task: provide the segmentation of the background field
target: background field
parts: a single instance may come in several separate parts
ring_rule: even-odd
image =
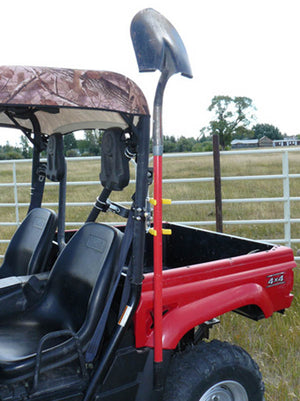
[[[258,322],[254,322],[232,313],[221,317],[221,324],[212,330],[212,337],[229,341],[241,345],[256,359],[262,371],[266,387],[266,401],[295,401],[300,399],[300,274],[296,269],[293,305],[284,316],[276,315],[269,319]],[[282,156],[278,154],[262,155],[249,155],[221,156],[222,176],[274,174],[282,174]],[[222,182],[222,198],[280,197],[283,195],[282,180]],[[223,204],[223,220],[248,219],[273,219],[283,218],[283,204],[279,202],[261,203]],[[208,156],[199,158],[188,158],[164,159],[164,178],[176,178],[209,177],[213,176],[212,158]],[[173,200],[214,199],[213,182],[207,183],[196,183],[164,184],[163,196]],[[164,207],[164,219],[170,221],[210,221],[215,219],[214,205],[173,205]],[[224,226],[224,232],[256,239],[284,238],[284,229],[282,224],[263,225],[259,224],[247,225],[238,224]],[[85,161],[81,162],[68,160],[68,181],[79,181],[98,180],[100,165],[99,161]],[[67,202],[93,202],[100,192],[100,184],[95,186],[68,186]],[[67,209],[67,221],[84,222],[92,207],[78,206]],[[30,182],[31,164],[17,164],[17,182]],[[15,220],[15,208],[3,206],[0,210],[0,221],[6,222]],[[0,182],[12,182],[11,164],[0,164]],[[129,201],[134,187],[130,185],[124,192],[112,194],[111,199],[115,201]],[[290,173],[300,173],[300,152],[290,155]],[[0,202],[13,202],[14,188],[2,188],[0,195]],[[57,201],[58,187],[48,186],[45,192],[45,202]],[[295,178],[290,181],[290,196],[300,196],[300,178]],[[30,187],[18,187],[19,202],[29,202]],[[0,237],[9,239],[16,228],[0,226]],[[291,214],[293,218],[300,218],[300,202],[293,201],[291,205]],[[99,220],[106,221],[115,221],[120,220],[114,215],[100,215]],[[293,237],[300,238],[300,224],[292,224]],[[20,219],[25,216],[27,208],[23,206],[20,210]],[[5,245],[1,245],[0,253],[5,252]],[[296,253],[300,244],[293,246]],[[209,230],[215,226],[207,226]]]

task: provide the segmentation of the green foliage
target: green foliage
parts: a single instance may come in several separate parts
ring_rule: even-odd
[[[8,160],[21,159],[23,158],[22,154],[17,150],[13,149],[14,150],[10,150],[4,153],[1,153],[0,159],[4,160],[6,159]]]
[[[249,126],[254,117],[252,113],[255,108],[251,99],[246,97],[234,97],[234,98],[227,96],[215,96],[212,100],[208,110],[212,112],[214,116],[214,119],[210,121],[209,125],[205,130],[211,135],[218,134],[220,139],[220,144],[224,150],[226,146],[229,146],[233,137],[240,128]]]
[[[70,157],[70,151],[73,150],[77,149],[77,142],[75,137],[73,133],[71,133],[67,135],[64,135],[63,140],[64,138],[64,147],[65,155],[67,156],[69,155]],[[77,153],[76,155],[78,155]],[[71,153],[72,155],[72,152]]]
[[[65,151],[65,156],[68,157],[75,157],[80,156],[80,155],[76,149],[70,149]]]
[[[178,138],[176,138],[173,136],[163,136],[164,153],[168,153],[191,152],[197,152],[206,151],[202,145],[201,147],[201,142],[203,142],[202,138],[200,139],[196,139],[192,137],[186,137],[182,136]],[[150,142],[150,152],[152,148],[152,139]],[[205,142],[209,142],[209,138],[205,138],[204,140]]]
[[[276,140],[283,139],[283,136],[278,128],[270,124],[256,124],[253,128],[254,134],[254,138],[261,139],[264,135],[272,140]]]
[[[249,129],[244,126],[238,126],[235,131],[232,135],[232,139],[255,139],[255,134],[253,129]]]
[[[80,155],[83,155],[81,156],[88,154],[89,145],[89,141],[85,139],[78,139],[77,141],[77,145]]]
[[[22,151],[20,148],[11,146],[7,141],[6,145],[2,146],[0,144],[0,160],[7,160],[20,159],[24,158]]]
[[[102,136],[103,130],[99,130],[95,129],[97,130],[85,130],[85,133],[84,133],[87,146],[86,153],[91,156],[96,156],[100,155],[101,145]]]
[[[195,152],[211,152],[213,150],[213,146],[212,141],[206,140],[207,141],[198,142],[193,146],[192,151]]]
[[[177,141],[177,151],[180,152],[188,152],[192,150],[193,146],[196,142],[195,138],[187,138],[183,136],[181,136]]]
[[[176,140],[174,136],[164,136],[164,151],[167,153],[176,152]]]
[[[33,149],[32,145],[28,139],[25,135],[22,135],[20,138],[21,152],[23,157],[27,159],[28,158],[32,158],[33,153]]]

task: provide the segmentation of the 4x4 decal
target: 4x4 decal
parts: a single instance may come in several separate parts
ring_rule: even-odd
[[[279,272],[281,273],[278,273],[267,276],[268,281],[267,282],[267,288],[280,285],[285,284],[285,273],[283,272]]]

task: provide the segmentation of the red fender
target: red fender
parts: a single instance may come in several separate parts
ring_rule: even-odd
[[[250,283],[228,289],[211,295],[179,307],[170,308],[164,315],[163,320],[163,349],[175,349],[181,339],[189,330],[206,321],[241,307],[248,305],[257,305],[262,311],[267,319],[274,313],[274,306],[267,290],[258,284],[254,283]],[[136,345],[138,348],[143,347],[153,347],[154,341],[154,336],[152,328],[152,322],[145,313],[143,320],[141,315],[136,322],[138,322],[144,325],[144,330],[140,331],[141,327],[136,323]],[[290,306],[293,297],[290,293],[285,299],[281,299],[281,305],[287,308]]]
[[[196,326],[225,313],[249,305],[255,305],[260,308],[266,318],[271,316],[275,312],[290,307],[293,297],[290,293],[293,287],[293,270],[296,265],[294,261],[292,250],[285,247],[274,247],[271,251],[239,256],[234,258],[214,261],[197,265],[189,266],[166,270],[163,273],[163,279],[162,304],[163,308],[162,329],[162,345],[164,349],[175,349],[182,337],[190,330]],[[136,347],[154,347],[154,332],[153,309],[154,304],[153,287],[153,273],[145,274],[140,302],[135,315],[135,333]]]

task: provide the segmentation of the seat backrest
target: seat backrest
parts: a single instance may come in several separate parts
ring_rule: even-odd
[[[99,314],[103,310],[108,293],[116,275],[118,254],[123,234],[117,229],[113,227],[91,222],[86,224],[79,229],[77,233],[73,236],[59,256],[50,274],[43,303],[47,307],[48,319],[52,315],[55,320],[62,319],[63,325],[68,327],[77,332],[82,326],[84,321],[88,322],[85,329],[93,331],[95,327]]]
[[[57,224],[57,220],[55,212],[49,209],[35,208],[30,211],[16,231],[11,240],[6,251],[3,263],[0,268],[0,278],[15,276],[19,276],[37,273],[43,270],[47,261],[47,258],[50,252]]]

